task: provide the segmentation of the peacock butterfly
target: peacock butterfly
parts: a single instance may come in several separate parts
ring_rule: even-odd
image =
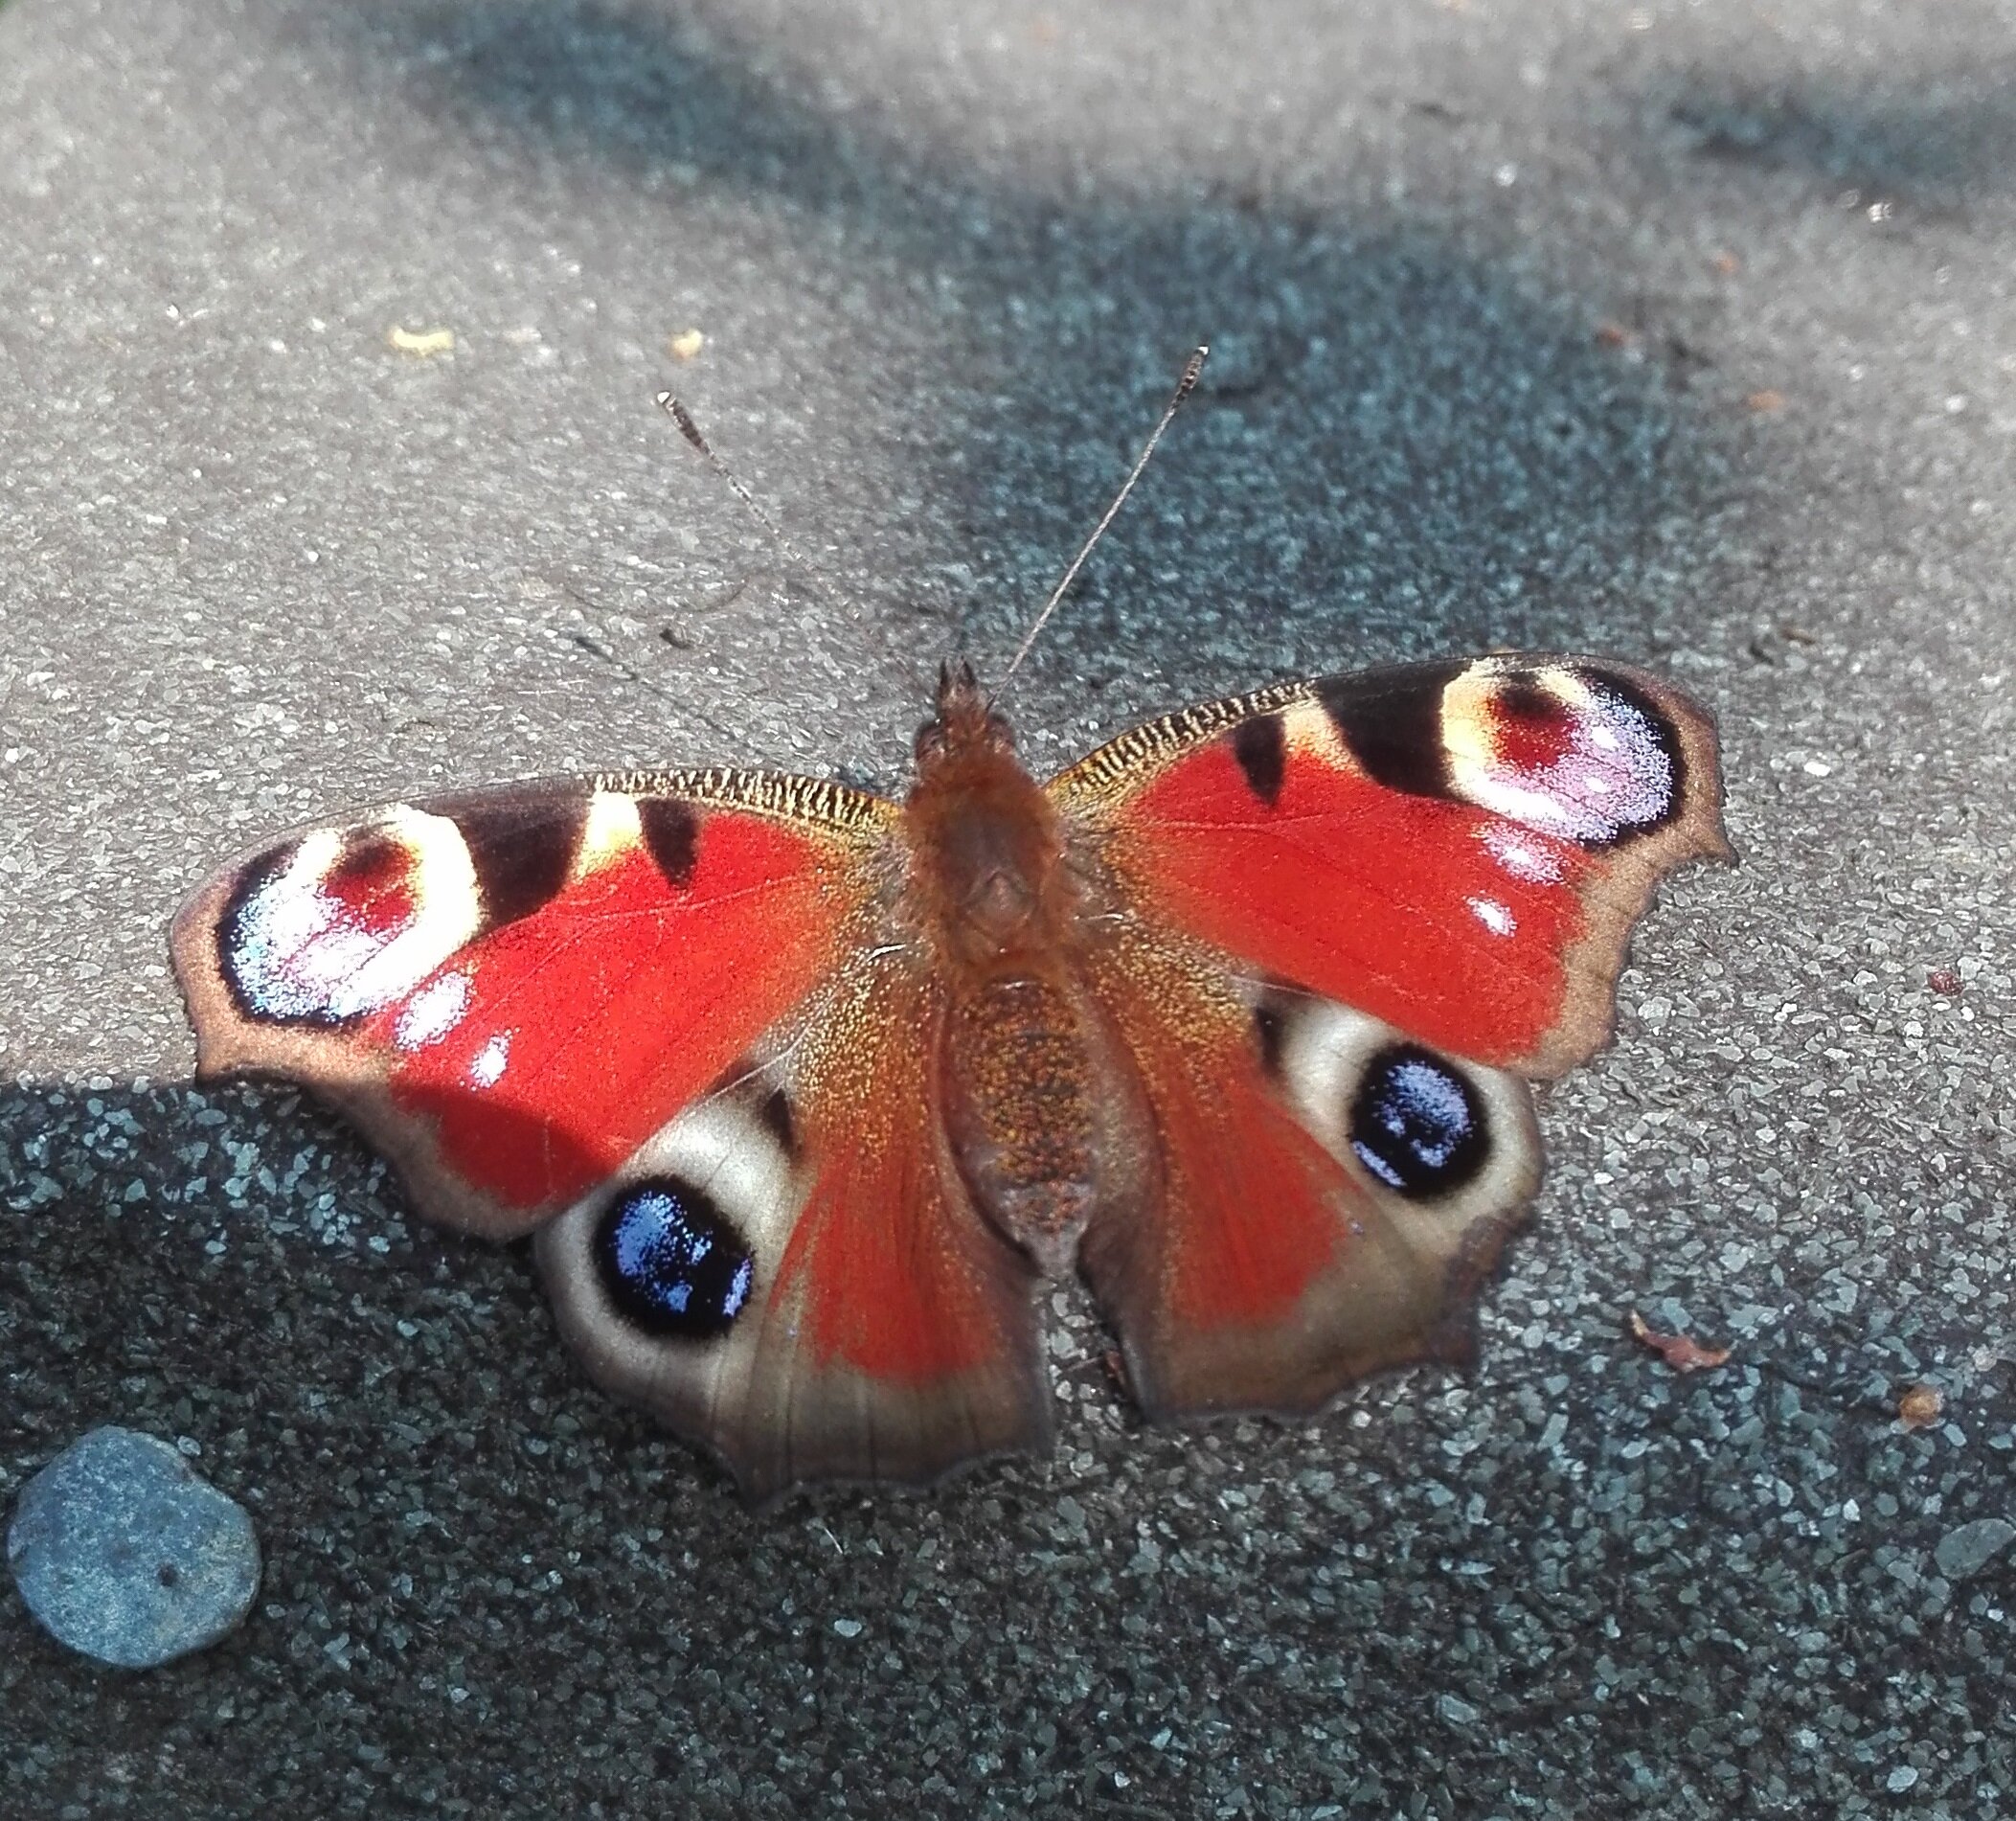
[[[1606,1041],[1629,930],[1670,867],[1729,854],[1712,719],[1682,693],[1633,667],[1594,658],[1495,654],[1286,683],[1151,720],[1039,785],[1018,762],[1009,726],[963,664],[946,669],[901,803],[821,780],[731,769],[601,773],[419,799],[272,841],[215,875],[180,911],[171,941],[206,1078],[242,1070],[301,1081],[348,1114],[395,1165],[427,1218],[499,1241],[529,1232],[563,1333],[596,1380],[719,1455],[754,1500],[818,1479],[925,1481],[977,1456],[1046,1445],[1053,1415],[1034,1292],[1076,1265],[1118,1332],[1133,1391],[1150,1419],[1315,1412],[1370,1370],[1474,1352],[1474,1293],[1538,1186],[1542,1150],[1527,1081],[1559,1076]]]

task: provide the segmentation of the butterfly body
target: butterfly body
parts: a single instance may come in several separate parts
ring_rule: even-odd
[[[1038,784],[967,669],[948,670],[900,804],[816,781],[727,770],[614,773],[412,802],[282,838],[224,870],[184,907],[173,945],[206,1075],[245,1068],[304,1081],[346,1110],[398,1167],[423,1214],[495,1238],[531,1231],[562,1332],[600,1381],[720,1454],[756,1497],[821,1477],[923,1480],[980,1454],[1042,1446],[1052,1421],[1034,1290],[1078,1268],[1120,1334],[1133,1388],[1151,1418],[1317,1411],[1364,1371],[1468,1352],[1474,1291],[1538,1183],[1540,1149],[1526,1081],[1559,1073],[1604,1040],[1626,937],[1660,874],[1686,857],[1726,855],[1712,723],[1680,693],[1602,660],[1503,656],[1281,685],[1150,722]]]
[[[917,740],[917,777],[903,811],[911,861],[908,902],[898,908],[898,922],[921,929],[919,990],[941,1002],[932,1035],[947,1138],[964,1186],[985,1215],[1049,1277],[1066,1273],[1095,1205],[1119,1195],[1128,1134],[1113,1114],[1132,1102],[1110,1034],[1104,1031],[1084,979],[1085,947],[1106,912],[1070,860],[1056,807],[1016,758],[1010,730],[963,668],[944,675],[937,713]]]

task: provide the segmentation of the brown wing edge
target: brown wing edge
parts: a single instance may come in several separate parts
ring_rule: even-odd
[[[1610,659],[1574,656],[1544,661],[1616,677],[1645,697],[1665,718],[1679,752],[1682,789],[1679,810],[1662,827],[1623,840],[1608,851],[1611,866],[1582,897],[1589,926],[1564,957],[1565,994],[1561,1015],[1536,1052],[1506,1066],[1533,1081],[1555,1079],[1607,1046],[1615,1036],[1617,982],[1628,963],[1633,930],[1653,900],[1663,877],[1692,860],[1737,864],[1739,856],[1727,836],[1722,814],[1726,792],[1720,765],[1718,730],[1714,713],[1684,692],[1638,667]]]

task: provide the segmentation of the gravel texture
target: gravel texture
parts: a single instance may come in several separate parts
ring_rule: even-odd
[[[22,1491],[8,1534],[8,1562],[24,1604],[58,1641],[90,1657],[124,1669],[152,1668],[213,1644],[245,1619],[260,1586],[260,1551],[246,1511],[194,1474],[182,1448],[153,1436],[106,1424],[81,1437],[34,1476]],[[190,1456],[201,1451],[193,1438],[185,1444]]]
[[[0,9],[0,1503],[96,1422],[183,1435],[257,1516],[269,1566],[252,1619],[217,1649],[140,1679],[85,1666],[0,1600],[0,1778],[30,1816],[239,1814],[1408,1816],[2004,1815],[2016,1809],[2015,1552],[1988,1542],[2016,1514],[2016,18],[2008,7],[1415,0],[1390,8],[618,0],[15,0]],[[1157,709],[1293,674],[1488,645],[1593,649],[1657,664],[1720,712],[1741,868],[1676,879],[1638,941],[1615,1048],[1545,1097],[1551,1183],[1484,1307],[1480,1370],[1380,1379],[1318,1424],[1146,1433],[1117,1396],[1081,1298],[1058,1297],[1063,1445],[1051,1463],[988,1467],[921,1497],[827,1491],[752,1518],[708,1465],[591,1392],[559,1351],[524,1258],[425,1230],[340,1127],[275,1088],[193,1091],[164,931],[187,886],[254,834],[408,790],[603,763],[742,760],[894,782],[941,654],[998,666],[1136,445],[1190,342],[1215,346],[1202,393],[1016,690],[1026,746],[1046,765]],[[670,383],[817,562],[821,588],[777,581],[773,555],[648,403]],[[1734,1354],[1683,1377],[1627,1336],[1631,1309]],[[391,330],[453,331],[452,351],[400,352]]]

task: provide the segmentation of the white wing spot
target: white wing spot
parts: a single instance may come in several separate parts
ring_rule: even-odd
[[[412,991],[473,935],[479,919],[479,894],[465,846],[452,820],[396,805],[373,823],[349,831],[323,829],[303,837],[281,870],[255,885],[221,930],[221,963],[253,1015],[272,1019],[308,1018],[342,1022],[381,1010]],[[366,855],[363,875],[346,874],[345,862]]]
[[[1516,827],[1493,822],[1479,831],[1482,842],[1506,874],[1525,882],[1558,883],[1564,876],[1560,854],[1548,847],[1543,840]]]
[[[494,1086],[504,1074],[508,1062],[511,1033],[508,1031],[493,1036],[471,1061],[468,1073],[473,1085],[485,1088]]]
[[[1473,896],[1466,900],[1468,906],[1485,927],[1500,937],[1510,936],[1517,927],[1516,918],[1509,908],[1498,900]]]
[[[471,990],[470,978],[464,972],[444,973],[422,988],[400,1013],[395,1031],[396,1045],[409,1053],[438,1042],[452,1031],[467,1011]]]

